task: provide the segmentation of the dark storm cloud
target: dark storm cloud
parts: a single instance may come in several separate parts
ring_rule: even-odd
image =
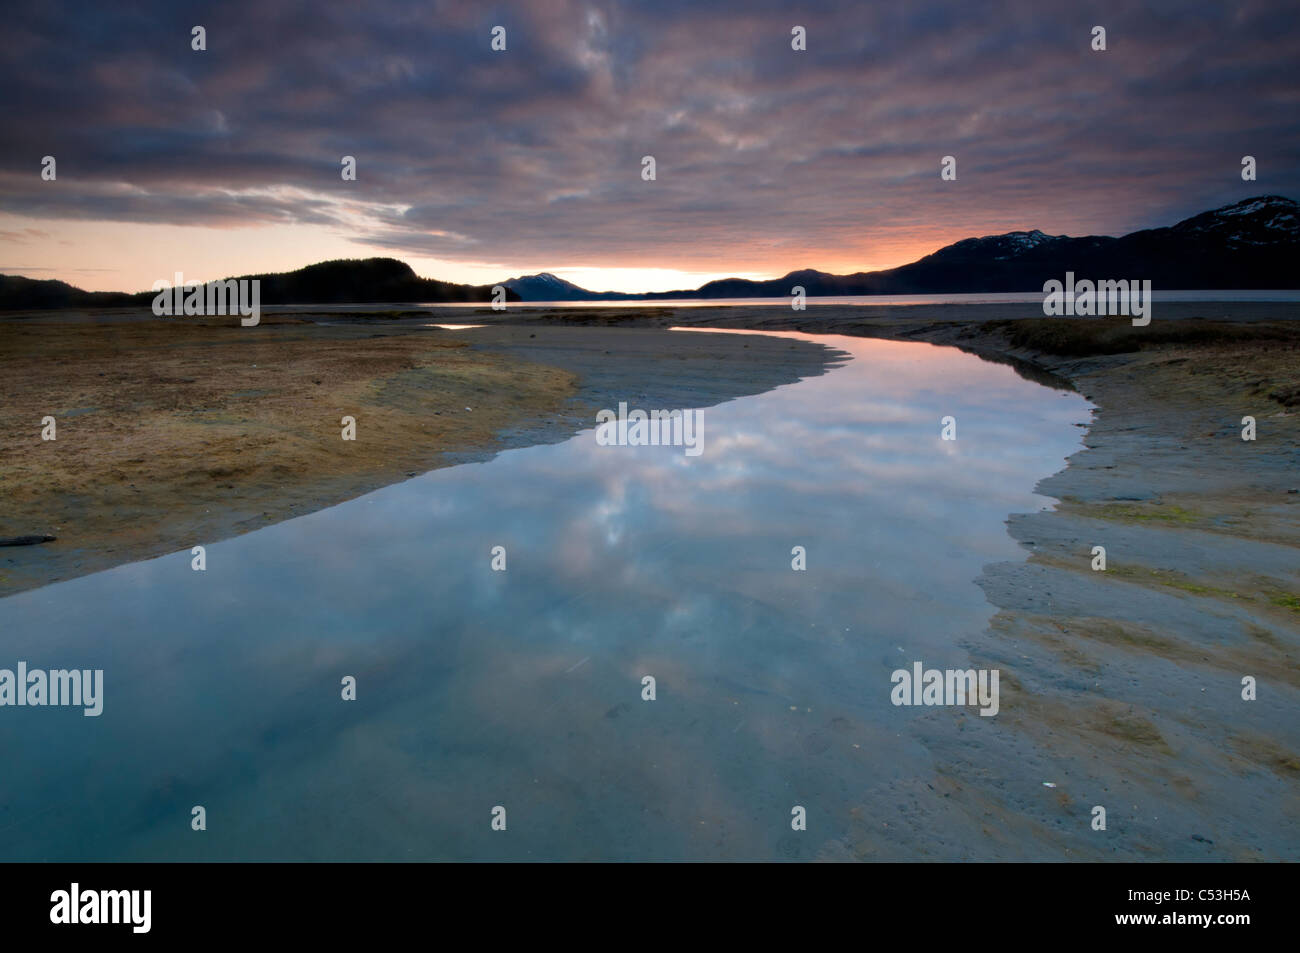
[[[952,236],[1024,226],[1077,234],[1157,225],[1252,193],[1300,194],[1300,85],[1294,65],[1300,7],[1279,3],[1103,3],[1049,9],[1038,0],[997,3],[732,2],[336,3],[282,2],[63,4],[9,3],[0,60],[0,209],[43,218],[222,225],[291,222],[331,225],[378,249],[476,261],[716,267],[788,257],[790,266],[815,265],[832,249],[859,248],[946,225]],[[1242,183],[1237,170],[1245,153],[1259,158],[1261,182]],[[950,153],[958,159],[958,182],[939,181],[939,159]],[[794,24],[808,27],[808,53],[789,49]],[[342,155],[357,156],[358,182],[339,179]],[[490,52],[490,29],[507,27],[508,52]],[[57,183],[38,178],[43,155],[58,158]],[[1094,23],[1109,31],[1105,54],[1088,48]],[[190,51],[190,27],[207,28],[207,52]],[[656,157],[658,181],[642,182],[640,159]]]

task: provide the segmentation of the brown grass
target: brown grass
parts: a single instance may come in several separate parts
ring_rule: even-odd
[[[442,452],[491,448],[499,430],[555,409],[576,390],[574,375],[555,368],[473,351],[450,331],[267,323],[255,328],[195,321],[61,324],[0,321],[0,374],[7,395],[0,425],[0,536],[50,532],[60,539],[41,550],[83,549],[92,563],[145,557],[228,536],[344,499],[439,464]],[[9,549],[0,570],[0,594],[27,586],[20,567],[41,555]],[[340,420],[345,414],[357,418],[357,441],[342,441]],[[49,414],[57,421],[57,440],[41,440],[41,419]]]
[[[1300,347],[1300,327],[1297,323],[1251,322],[1228,322],[1203,319],[1186,319],[1164,322],[1155,319],[1145,327],[1133,326],[1130,318],[1043,318],[990,321],[983,328],[1002,333],[1014,347],[1031,349],[1047,354],[1076,357],[1135,352],[1151,348],[1171,346],[1202,347],[1213,345],[1279,345],[1291,348]]]

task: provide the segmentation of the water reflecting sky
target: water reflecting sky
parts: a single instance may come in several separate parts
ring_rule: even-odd
[[[0,859],[782,859],[803,857],[842,829],[871,780],[925,769],[925,749],[889,702],[889,672],[916,659],[941,668],[966,666],[958,641],[982,631],[992,610],[974,581],[985,562],[1024,557],[1002,525],[1008,514],[1048,505],[1030,490],[1078,448],[1086,401],[1022,380],[1010,368],[930,345],[818,336],[854,358],[825,375],[703,410],[703,455],[671,447],[598,447],[591,429],[562,444],[508,451],[488,462],[438,470],[335,507],[207,547],[207,572],[191,572],[188,551],[0,599],[0,668],[104,668],[104,714],[86,719],[78,709],[0,708]],[[789,829],[793,804],[808,807],[811,848]],[[207,832],[190,831],[191,806],[207,808]],[[507,571],[490,570],[490,548],[507,547]],[[356,676],[358,700],[341,701],[340,678]],[[940,441],[942,416],[957,418],[958,440]],[[791,547],[807,548],[807,572],[791,571]],[[657,678],[657,701],[641,700],[642,675]],[[489,829],[493,806],[507,808],[507,831]]]

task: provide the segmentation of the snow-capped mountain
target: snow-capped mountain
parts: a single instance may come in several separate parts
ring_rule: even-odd
[[[965,239],[946,247],[943,251],[955,254],[969,254],[974,253],[990,255],[994,260],[1004,260],[1018,257],[1044,244],[1068,237],[1066,236],[1050,236],[1036,229],[1029,231],[1016,231],[1004,234]]]
[[[1135,232],[1121,237],[1048,235],[1038,229],[963,239],[907,265],[879,272],[835,275],[808,270],[791,273],[779,279],[757,282],[735,279],[712,282],[695,291],[675,293],[670,297],[789,296],[792,285],[802,285],[809,296],[884,294],[1040,292],[1045,281],[1072,271],[1080,277],[1151,280],[1156,289],[1300,289],[1300,204],[1285,197],[1271,195],[1248,199],[1185,219],[1172,226]]]
[[[792,286],[802,286],[808,296],[886,294],[1040,292],[1045,281],[1072,271],[1079,277],[1149,279],[1157,289],[1291,289],[1300,287],[1300,204],[1288,198],[1271,195],[1248,199],[1188,218],[1168,227],[1139,231],[1120,237],[1051,235],[1036,229],[960,240],[905,266],[878,272],[836,275],[811,269],[795,270],[778,279],[759,281],[732,278],[709,282],[697,289],[663,293],[624,295],[588,292],[548,273],[505,282],[526,300],[585,300],[622,297],[649,299],[748,297],[789,297]]]
[[[601,297],[599,293],[591,292],[550,273],[537,274],[512,278],[501,283],[507,288],[518,293],[522,301],[554,301],[591,299]]]
[[[1232,246],[1265,246],[1287,241],[1295,242],[1300,234],[1300,204],[1280,196],[1265,196],[1246,200],[1184,220],[1168,230],[1187,236],[1194,236],[1197,240],[1214,239]]]

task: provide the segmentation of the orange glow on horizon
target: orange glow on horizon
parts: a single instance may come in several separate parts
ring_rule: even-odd
[[[343,258],[396,257],[408,263],[422,277],[469,284],[491,284],[524,275],[549,272],[591,291],[653,292],[694,289],[709,281],[730,277],[764,281],[806,268],[834,274],[877,271],[908,263],[975,232],[927,228],[924,235],[897,235],[851,247],[816,250],[785,248],[756,255],[753,248],[736,245],[733,256],[720,256],[715,245],[707,255],[692,256],[690,246],[676,246],[669,257],[629,262],[624,255],[608,263],[536,262],[522,265],[488,261],[456,261],[411,254],[355,241],[339,229],[315,225],[277,225],[240,228],[78,221],[48,221],[0,213],[0,274],[17,274],[36,279],[58,279],[88,291],[147,291],[155,280],[182,272],[188,280],[204,281],[246,274],[290,271],[324,260]]]

